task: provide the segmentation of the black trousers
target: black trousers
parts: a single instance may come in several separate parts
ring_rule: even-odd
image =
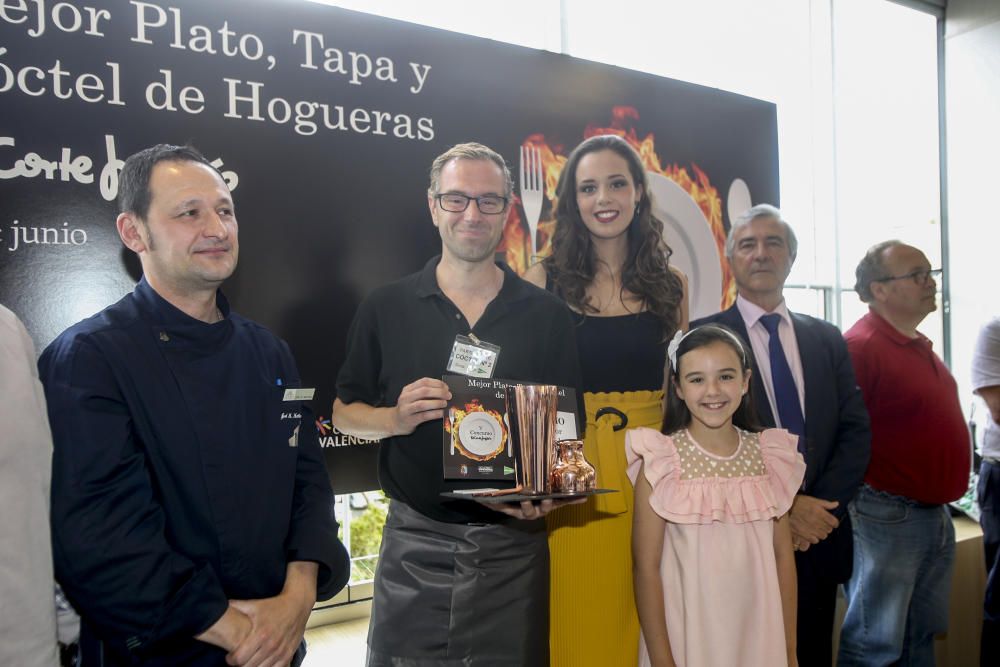
[[[798,591],[797,630],[797,656],[800,667],[831,667],[833,658],[832,649],[832,642],[838,580],[835,574],[820,566],[817,558],[811,558],[809,553],[796,552]]]
[[[982,632],[980,666],[995,667],[1000,664],[1000,465],[984,460],[981,465],[977,490],[978,501],[981,509],[980,521],[983,532],[983,540],[987,573],[987,583],[984,600],[984,612]]]

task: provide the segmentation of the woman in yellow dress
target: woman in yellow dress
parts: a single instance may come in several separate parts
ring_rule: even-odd
[[[551,255],[529,269],[524,278],[559,295],[580,318],[576,334],[582,374],[586,417],[585,456],[597,467],[598,487],[615,489],[619,492],[593,497],[584,504],[565,507],[547,516],[551,557],[551,661],[552,667],[635,666],[638,654],[639,626],[634,602],[630,548],[633,500],[632,486],[627,477],[624,444],[625,429],[643,426],[658,428],[662,418],[663,376],[667,342],[677,330],[688,326],[686,277],[669,265],[670,248],[663,238],[663,223],[653,215],[645,170],[637,152],[619,136],[603,135],[587,139],[571,153],[557,183],[556,223]]]

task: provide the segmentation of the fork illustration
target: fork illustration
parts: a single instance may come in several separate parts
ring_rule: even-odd
[[[520,191],[522,204],[529,228],[531,251],[531,258],[535,256],[537,250],[536,243],[536,237],[543,201],[544,178],[540,154],[537,148],[529,146],[522,146],[520,150]]]

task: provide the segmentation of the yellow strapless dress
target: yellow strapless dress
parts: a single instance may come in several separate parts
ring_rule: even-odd
[[[587,418],[585,457],[597,468],[597,487],[617,489],[617,493],[595,496],[583,504],[561,508],[547,516],[551,565],[550,600],[551,667],[635,667],[638,657],[639,627],[633,592],[631,546],[633,487],[627,476],[624,443],[626,429],[643,426],[659,430],[662,418],[662,391],[584,393]],[[622,419],[614,412],[607,411],[598,419],[597,412],[609,407],[628,416],[627,428],[615,431]]]

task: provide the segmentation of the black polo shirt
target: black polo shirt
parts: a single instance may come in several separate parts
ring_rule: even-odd
[[[443,293],[435,280],[439,256],[430,260],[422,271],[375,290],[359,307],[348,335],[347,356],[337,378],[337,396],[343,403],[362,402],[377,407],[394,406],[403,387],[423,377],[440,378],[445,372],[456,335],[475,334],[480,340],[501,346],[494,374],[497,378],[579,387],[580,377],[572,318],[564,302],[518,277],[510,268],[498,262],[505,275],[501,289],[472,329],[463,314]],[[505,517],[472,501],[446,499],[440,496],[441,491],[499,485],[496,481],[445,480],[443,476],[442,419],[422,423],[411,435],[387,438],[381,444],[378,473],[381,486],[389,497],[403,502],[432,519],[450,523],[499,522]]]

